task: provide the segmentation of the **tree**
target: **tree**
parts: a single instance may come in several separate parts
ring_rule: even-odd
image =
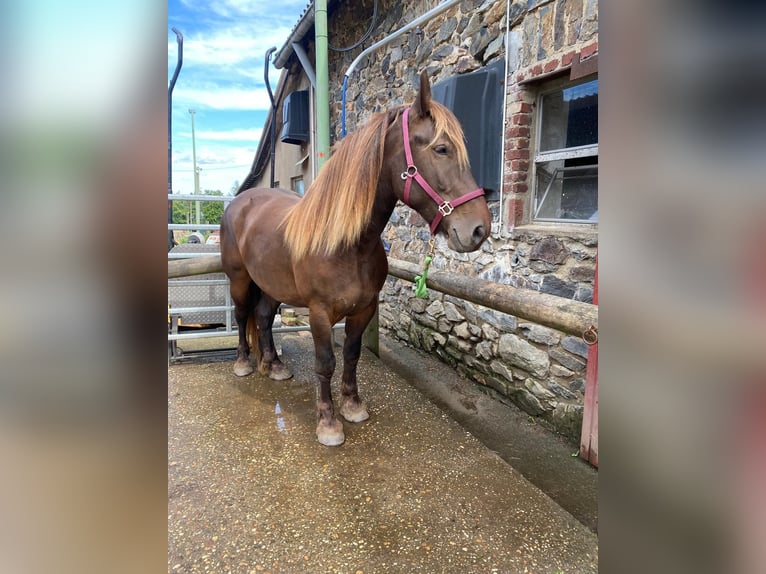
[[[176,224],[184,224],[191,223],[193,218],[192,214],[193,212],[193,206],[189,200],[173,200],[172,222]]]
[[[204,202],[201,207],[203,223],[208,224],[220,224],[224,209],[223,202],[215,201],[211,202]],[[220,190],[205,190],[204,195],[224,196]]]

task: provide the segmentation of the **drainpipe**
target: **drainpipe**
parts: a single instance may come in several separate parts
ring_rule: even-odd
[[[267,50],[265,55],[264,72],[264,79],[271,104],[270,146],[270,188],[275,188],[275,157],[276,135],[275,131],[277,108],[274,96],[271,89],[269,77],[269,63],[271,55],[278,48],[272,47]]]
[[[345,114],[346,92],[348,79],[362,59],[363,59],[372,52],[394,40],[394,39],[425,22],[462,1],[463,0],[447,0],[425,13],[408,24],[367,48],[358,55],[345,72],[342,89],[342,103],[341,132],[342,136],[346,136]]]
[[[316,165],[318,171],[329,157],[330,141],[329,96],[328,36],[327,21],[327,0],[316,0],[314,4],[315,8],[315,41],[316,63],[317,137]]]
[[[183,60],[183,36],[181,32],[172,26],[172,31],[176,34],[178,50],[177,63],[168,90],[168,191],[168,195],[172,195],[172,93],[182,66]],[[171,250],[175,243],[172,229],[168,229],[168,252]],[[168,203],[168,224],[172,224],[172,208],[173,202],[169,198]]]
[[[510,74],[509,66],[510,42],[511,37],[510,24],[510,10],[511,0],[506,0],[506,27],[505,50],[505,74],[503,80],[503,111],[501,155],[501,175],[499,195],[499,215],[498,226],[496,231],[498,235],[502,234],[503,228],[504,198],[505,184],[505,158],[506,140],[507,118],[508,77]]]

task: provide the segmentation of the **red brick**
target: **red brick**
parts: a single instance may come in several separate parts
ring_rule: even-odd
[[[506,135],[507,138],[522,137],[530,137],[530,128],[525,126],[513,126],[507,130]]]
[[[512,103],[515,102],[523,102],[525,98],[524,90],[518,88],[508,93],[508,101]]]
[[[519,225],[523,218],[523,211],[524,203],[523,199],[517,198],[513,198],[508,201],[508,219],[509,223],[513,226]]]
[[[515,193],[525,193],[528,191],[528,187],[526,183],[513,183],[511,186],[511,190]]]
[[[534,77],[542,74],[542,64],[537,64],[531,68],[529,72],[530,73],[530,77]]]
[[[513,182],[525,182],[527,179],[527,172],[525,171],[513,171],[510,175],[510,181]]]
[[[532,112],[532,105],[529,103],[521,103],[520,106],[520,112],[524,113],[528,113]]]
[[[531,125],[531,114],[518,113],[520,114],[514,114],[512,118],[512,122],[510,122],[514,125],[524,125],[526,126]]]
[[[571,65],[571,64],[576,53],[576,52],[572,51],[564,55],[561,62],[562,66],[563,67]]]
[[[505,159],[510,160],[519,159],[528,160],[530,156],[529,149],[512,149],[506,151],[506,155]]]
[[[580,59],[581,61],[598,52],[598,41],[581,49],[580,54]]]
[[[529,161],[521,160],[511,160],[511,169],[514,171],[528,171],[529,167]]]
[[[559,61],[558,59],[554,59],[544,65],[543,72],[547,73],[551,72],[555,70],[559,67]]]
[[[529,138],[515,138],[510,142],[510,147],[513,149],[529,149]]]

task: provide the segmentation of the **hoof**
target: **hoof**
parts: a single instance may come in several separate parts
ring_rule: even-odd
[[[356,423],[369,419],[369,414],[364,403],[358,403],[351,400],[348,400],[343,402],[340,408],[340,413],[346,421]]]
[[[243,377],[251,374],[254,370],[249,361],[250,360],[237,360],[234,365],[234,374],[239,377]]]
[[[294,376],[284,363],[278,362],[273,362],[271,366],[270,370],[268,374],[269,378],[276,380],[286,380],[291,378]]]
[[[320,422],[317,427],[316,432],[318,441],[323,445],[328,446],[337,446],[342,444],[345,440],[342,423],[338,420],[333,418],[330,424]]]

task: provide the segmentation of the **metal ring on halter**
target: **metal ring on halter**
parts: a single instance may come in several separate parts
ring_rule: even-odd
[[[441,213],[445,217],[451,214],[454,209],[454,207],[448,202],[450,201],[445,201],[445,202],[440,205],[439,205],[438,209]]]
[[[401,173],[401,177],[404,181],[408,178],[413,178],[417,175],[418,171],[417,167],[413,165],[407,166],[407,170]]]

